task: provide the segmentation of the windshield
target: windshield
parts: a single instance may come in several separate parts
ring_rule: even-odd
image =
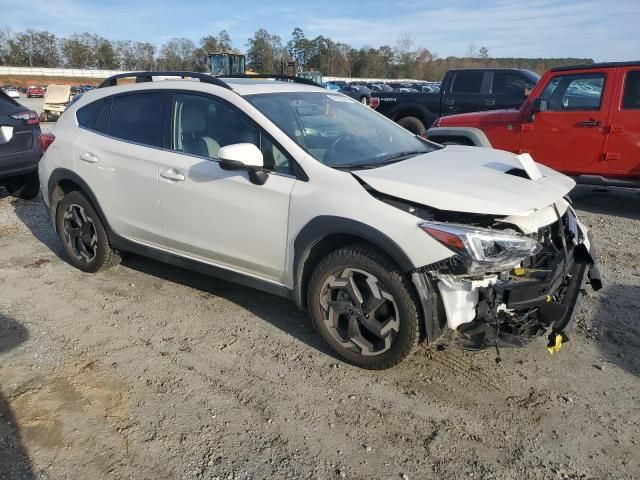
[[[372,168],[435,150],[437,146],[419,138],[359,102],[340,94],[316,92],[285,93],[248,95],[245,98],[273,122],[286,134],[319,162],[335,168]]]

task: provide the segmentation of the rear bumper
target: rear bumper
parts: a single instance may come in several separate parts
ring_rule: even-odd
[[[34,147],[28,151],[3,155],[0,150],[0,181],[10,178],[31,173],[36,172],[38,168],[38,163],[43,154],[38,147],[38,143],[34,138]]]

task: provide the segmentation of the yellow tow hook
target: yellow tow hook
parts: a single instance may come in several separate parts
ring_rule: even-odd
[[[564,341],[564,337],[562,334],[556,333],[554,338],[550,338],[548,343],[546,347],[549,353],[552,355],[560,351]]]

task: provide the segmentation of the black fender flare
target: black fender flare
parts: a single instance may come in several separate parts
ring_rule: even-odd
[[[112,230],[104,213],[95,195],[89,186],[78,174],[71,170],[64,168],[57,168],[52,171],[48,181],[48,197],[51,220],[57,233],[56,220],[55,222],[57,208],[57,204],[53,200],[52,194],[55,186],[65,180],[71,181],[79,186],[83,194],[87,196],[89,200],[92,204],[106,230],[107,234],[111,240],[112,234]]]
[[[384,233],[369,225],[352,219],[335,216],[319,216],[314,218],[305,225],[298,234],[294,242],[294,260],[293,264],[294,284],[293,298],[297,305],[302,307],[304,303],[305,274],[307,263],[314,247],[324,239],[332,235],[347,235],[360,238],[372,244],[391,257],[400,267],[405,272],[410,272],[416,268],[402,248],[393,240]]]

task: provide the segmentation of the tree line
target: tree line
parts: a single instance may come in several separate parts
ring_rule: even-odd
[[[485,67],[510,67],[527,68],[541,73],[551,67],[594,62],[590,58],[492,58],[486,47],[477,48],[473,43],[469,45],[463,55],[442,58],[427,48],[417,45],[411,34],[401,33],[395,45],[356,48],[321,35],[311,38],[307,37],[301,28],[296,27],[287,41],[261,28],[246,42],[247,67],[257,73],[279,73],[282,61],[295,61],[300,69],[318,71],[327,76],[382,78],[409,78],[439,81],[450,68]],[[173,38],[163,43],[159,48],[150,42],[113,41],[96,34],[84,32],[61,38],[50,32],[30,29],[15,33],[6,27],[0,31],[0,65],[58,68],[140,70],[180,70],[207,71],[207,54],[217,52],[240,52],[232,43],[229,34],[224,30],[215,35],[204,36],[197,44],[188,38]]]

